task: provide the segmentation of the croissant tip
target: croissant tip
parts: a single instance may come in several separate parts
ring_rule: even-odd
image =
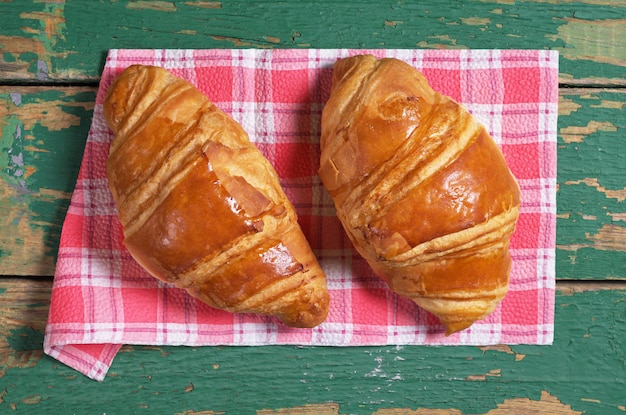
[[[468,328],[474,323],[474,320],[460,320],[462,321],[447,322],[443,322],[445,326],[446,330],[445,336],[447,337],[457,332],[459,332]]]
[[[321,324],[325,319],[325,313],[322,317],[314,315],[300,315],[297,319],[293,320],[279,316],[279,319],[285,326],[293,328],[313,328]]]
[[[327,293],[323,293],[317,301],[306,303],[304,309],[294,310],[290,310],[286,313],[277,315],[278,319],[285,325],[288,327],[297,328],[313,328],[323,323],[327,317],[329,310],[329,297]]]

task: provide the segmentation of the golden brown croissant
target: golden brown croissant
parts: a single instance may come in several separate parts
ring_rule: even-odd
[[[133,257],[150,273],[157,278],[185,289],[192,295],[214,307],[232,312],[247,312],[277,316],[285,325],[297,327],[314,327],[326,318],[329,305],[326,278],[297,222],[296,212],[281,188],[277,173],[236,121],[221,111],[191,84],[158,67],[136,65],[128,68],[115,79],[104,102],[105,117],[115,136],[110,148],[107,169],[110,187],[118,208],[118,215],[124,231],[124,243]]]
[[[482,126],[458,103],[432,90],[423,76],[410,65],[395,59],[377,59],[369,54],[339,60],[334,66],[331,95],[323,110],[322,121],[320,174],[322,181],[334,200],[338,216],[355,247],[380,277],[397,293],[412,299],[421,307],[438,316],[449,334],[462,330],[491,313],[507,292],[511,262],[508,247],[519,214],[520,194],[519,187],[498,147]]]

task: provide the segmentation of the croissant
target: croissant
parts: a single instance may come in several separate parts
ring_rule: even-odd
[[[500,150],[484,128],[457,102],[432,90],[422,74],[405,62],[390,58],[379,60],[369,54],[340,59],[334,66],[330,96],[322,111],[320,178],[333,199],[339,219],[355,248],[371,267],[397,294],[412,299],[417,305],[439,317],[448,335],[464,329],[491,314],[507,292],[511,262],[508,245],[519,214],[520,189]]]
[[[287,326],[312,327],[321,323],[328,313],[329,299],[325,276],[297,221],[296,213],[280,185],[278,175],[269,162],[250,141],[245,131],[236,121],[220,110],[191,84],[158,67],[135,65],[124,70],[113,82],[104,101],[104,116],[114,135],[107,162],[107,173],[111,192],[116,203],[118,217],[123,228],[124,244],[134,259],[154,277],[184,289],[210,306],[236,313],[244,312],[275,316]]]

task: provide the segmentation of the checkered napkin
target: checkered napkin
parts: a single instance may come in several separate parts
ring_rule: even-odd
[[[165,345],[270,345],[283,344],[329,346],[387,345],[420,345],[551,344],[553,337],[555,270],[556,153],[558,54],[552,51],[516,50],[352,50],[342,49],[240,50],[111,50],[106,61],[79,176],[63,228],[44,344],[44,352],[94,379],[102,380],[122,344]],[[446,338],[443,327],[435,317],[389,291],[353,249],[335,215],[333,204],[317,176],[321,111],[329,93],[333,65],[338,58],[360,53],[404,59],[423,73],[434,88],[464,104],[484,124],[500,146],[522,189],[521,215],[510,245],[513,262],[509,293],[490,317]],[[103,119],[101,103],[114,77],[131,64],[161,65],[196,85],[211,101],[242,124],[252,140],[277,169],[286,193],[299,213],[299,221],[327,275],[332,306],[327,321],[313,329],[289,329],[270,318],[244,314],[232,314],[210,308],[187,295],[185,291],[163,283],[148,275],[130,256],[122,244],[122,233],[107,182],[105,165],[112,136]]]

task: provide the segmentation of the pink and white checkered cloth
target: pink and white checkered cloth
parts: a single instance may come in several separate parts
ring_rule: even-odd
[[[558,53],[554,51],[516,50],[352,50],[342,49],[240,50],[111,50],[106,61],[79,176],[63,228],[44,344],[44,352],[95,380],[102,380],[122,344],[165,345],[272,345],[281,344],[333,346],[380,345],[423,345],[552,344],[554,320],[556,191],[556,147],[558,87]],[[333,64],[339,58],[361,53],[400,58],[422,71],[433,87],[462,103],[485,125],[501,148],[522,189],[521,215],[510,245],[513,262],[509,293],[491,317],[447,338],[438,320],[412,303],[391,293],[354,251],[335,215],[332,201],[317,178],[321,110],[328,97]],[[327,275],[332,305],[327,321],[313,329],[288,329],[270,318],[218,311],[192,298],[182,290],[157,281],[136,264],[122,245],[122,234],[107,181],[105,165],[112,136],[103,119],[101,103],[114,77],[131,64],[160,65],[195,84],[209,99],[240,122],[255,143],[277,169],[286,193],[298,212],[301,225]]]

